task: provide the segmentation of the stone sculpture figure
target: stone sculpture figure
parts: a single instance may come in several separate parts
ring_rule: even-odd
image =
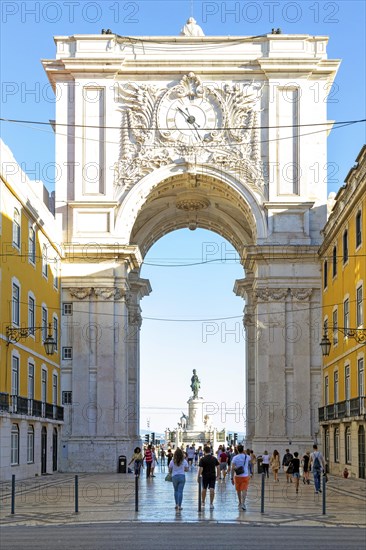
[[[204,34],[202,28],[197,24],[195,19],[191,16],[187,21],[187,22],[184,26],[181,31],[181,36],[195,37],[198,36],[204,36]]]
[[[181,423],[182,429],[186,429],[187,425],[187,421],[188,419],[187,415],[184,415],[186,414],[182,412],[182,415],[180,419]]]
[[[196,369],[193,369],[193,374],[191,378],[191,387],[193,394],[193,398],[197,398],[198,396],[198,392],[200,388],[200,381],[196,373]]]

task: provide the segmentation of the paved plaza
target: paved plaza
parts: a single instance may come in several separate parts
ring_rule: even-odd
[[[222,523],[287,526],[327,526],[366,527],[366,506],[365,481],[330,477],[327,484],[326,501],[326,514],[322,515],[322,495],[315,495],[313,484],[309,486],[301,484],[298,496],[292,483],[287,485],[284,474],[280,475],[280,483],[274,483],[271,478],[265,482],[265,513],[261,514],[261,476],[255,473],[249,488],[246,512],[239,510],[235,491],[229,479],[218,482],[214,510],[210,510],[208,506],[199,513],[198,508],[198,487],[195,468],[186,474],[182,512],[176,512],[172,484],[165,481],[166,471],[156,471],[156,477],[147,480],[143,474],[139,481],[139,511],[135,512],[135,477],[130,474],[79,474],[79,513],[75,515],[74,486],[74,474],[57,474],[16,482],[15,514],[11,515],[11,482],[1,483],[1,508],[0,517],[2,526],[29,526],[129,522]]]

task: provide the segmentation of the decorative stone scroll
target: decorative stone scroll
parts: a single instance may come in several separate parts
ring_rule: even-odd
[[[82,288],[78,287],[69,287],[68,290],[71,296],[79,300],[83,300],[88,297],[92,294],[93,288],[91,287]]]
[[[236,176],[258,192],[263,192],[264,182],[260,151],[259,117],[260,111],[258,107],[262,84],[258,83],[237,83],[233,85],[205,84],[194,72],[183,76],[177,85],[163,89],[147,84],[131,82],[117,84],[116,95],[122,117],[120,160],[115,165],[115,191],[117,196],[123,191],[127,191],[142,178],[158,168],[171,164],[189,164],[193,161],[202,165],[207,164],[226,171],[234,172]],[[221,127],[210,131],[198,148],[196,143],[179,143],[172,132],[159,128],[158,116],[163,104],[167,108],[176,98],[188,96],[197,98],[211,99],[212,106],[217,105],[211,110],[216,112]]]

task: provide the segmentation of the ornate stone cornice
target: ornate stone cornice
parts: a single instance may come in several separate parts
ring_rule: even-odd
[[[81,288],[83,287],[70,287],[72,288],[68,288],[68,290],[71,296],[79,300],[83,300],[88,297],[92,294],[93,288],[91,287]]]
[[[303,301],[308,300],[311,296],[313,289],[309,288],[302,288],[297,289],[291,289],[291,294],[294,299],[298,301]]]
[[[103,298],[103,300],[119,300],[126,297],[126,290],[122,288],[116,287],[71,287],[67,289],[71,296],[79,300],[83,300],[93,295]]]
[[[259,301],[284,301],[288,295],[289,289],[287,288],[268,288],[264,288],[256,289],[255,294]]]

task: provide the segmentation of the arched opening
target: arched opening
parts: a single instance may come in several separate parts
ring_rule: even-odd
[[[167,429],[174,430],[183,412],[187,414],[187,401],[191,396],[190,381],[193,369],[197,370],[201,385],[199,394],[203,399],[203,412],[209,414],[211,425],[221,432],[225,428],[227,433],[244,433],[245,429],[243,414],[245,391],[245,342],[243,322],[243,304],[233,293],[234,281],[244,275],[238,253],[228,241],[212,231],[182,229],[168,234],[155,243],[145,257],[145,262],[141,270],[141,276],[150,280],[153,291],[149,297],[142,305],[144,319],[141,334],[140,383],[140,428],[142,435],[146,432],[155,434],[156,439],[160,439]]]

